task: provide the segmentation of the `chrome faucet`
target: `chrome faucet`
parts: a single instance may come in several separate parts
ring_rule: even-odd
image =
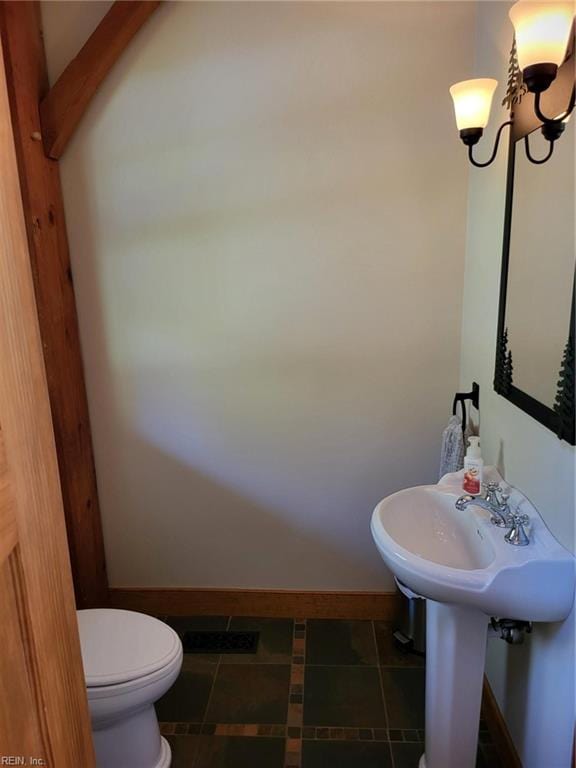
[[[511,514],[508,520],[508,524],[511,526],[504,538],[510,544],[517,546],[525,546],[529,544],[529,537],[526,532],[525,527],[530,521],[528,516],[517,511],[517,512]]]
[[[497,482],[489,482],[486,486],[485,494],[476,496],[468,494],[463,495],[458,498],[455,504],[456,508],[460,511],[464,511],[469,505],[476,505],[490,512],[491,514],[491,522],[498,527],[510,527],[510,520],[509,522],[510,510],[508,503],[510,493],[503,491]]]

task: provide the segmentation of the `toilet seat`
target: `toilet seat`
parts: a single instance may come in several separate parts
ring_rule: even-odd
[[[89,698],[115,694],[110,688],[117,688],[124,692],[145,686],[170,674],[173,668],[181,663],[181,644],[177,634],[169,626],[154,618],[143,614],[116,609],[89,609],[78,611],[78,618],[84,674]]]
[[[182,654],[178,653],[170,664],[150,674],[121,683],[107,685],[87,686],[86,690],[89,703],[93,703],[97,707],[99,702],[108,708],[113,706],[112,699],[118,699],[118,707],[123,708],[127,705],[122,702],[129,698],[133,702],[147,696],[145,689],[158,683],[167,678],[177,676],[182,664]],[[140,695],[136,698],[139,691]]]
[[[183,647],[176,632],[159,620],[143,614],[115,609],[90,609],[77,612],[86,687],[97,765],[101,768],[170,768],[171,754],[168,742],[161,736],[154,705],[176,681],[183,662]]]

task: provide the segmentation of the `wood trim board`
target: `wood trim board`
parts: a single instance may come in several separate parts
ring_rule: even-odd
[[[487,678],[485,676],[483,686],[482,715],[486,722],[499,757],[503,765],[507,768],[522,768],[522,764],[506,723]]]
[[[116,0],[78,54],[69,64],[41,102],[40,111],[42,134],[46,156],[55,159],[60,158],[83,115],[105,77],[139,30],[160,4],[160,0]]]
[[[401,596],[396,592],[333,592],[307,591],[188,588],[130,588],[111,588],[109,592],[109,603],[111,607],[137,611],[157,615],[225,615],[275,617],[287,617],[394,620],[400,614]]]

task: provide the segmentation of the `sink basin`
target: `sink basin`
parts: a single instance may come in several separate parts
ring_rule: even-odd
[[[480,534],[474,515],[464,514],[454,507],[458,496],[452,489],[444,489],[438,486],[425,486],[405,490],[395,494],[380,504],[372,527],[378,545],[380,540],[376,535],[387,536],[391,548],[400,555],[400,550],[394,544],[424,560],[451,568],[469,571],[486,568],[495,559],[495,550],[488,538]]]
[[[384,561],[399,580],[414,592],[426,598],[427,633],[426,648],[426,711],[425,754],[420,758],[419,768],[475,768],[489,616],[526,621],[561,621],[568,617],[573,604],[576,575],[574,557],[556,541],[529,500],[513,488],[508,502],[512,510],[527,514],[530,518],[529,545],[520,547],[507,543],[504,538],[506,529],[491,524],[489,512],[474,504],[459,512],[454,504],[461,494],[462,472],[444,476],[439,484],[412,488],[395,493],[379,503],[373,513],[371,524],[373,538]],[[486,472],[486,481],[503,481],[494,468]]]
[[[457,477],[448,475],[440,484],[407,489],[391,495],[379,503],[374,512],[371,525],[373,538],[385,562],[399,580],[416,592],[433,600],[476,607],[487,615],[530,621],[558,621],[567,618],[574,600],[575,564],[573,556],[556,541],[531,503],[514,488],[509,501],[511,509],[518,507],[530,517],[530,543],[524,547],[512,546],[504,540],[505,529],[492,525],[489,512],[471,504],[464,512],[455,509],[455,502],[462,493]],[[490,479],[502,480],[493,469]]]

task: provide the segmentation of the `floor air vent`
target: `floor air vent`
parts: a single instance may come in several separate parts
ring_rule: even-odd
[[[256,654],[260,633],[255,631],[186,631],[183,638],[183,648],[185,653],[218,654]]]

